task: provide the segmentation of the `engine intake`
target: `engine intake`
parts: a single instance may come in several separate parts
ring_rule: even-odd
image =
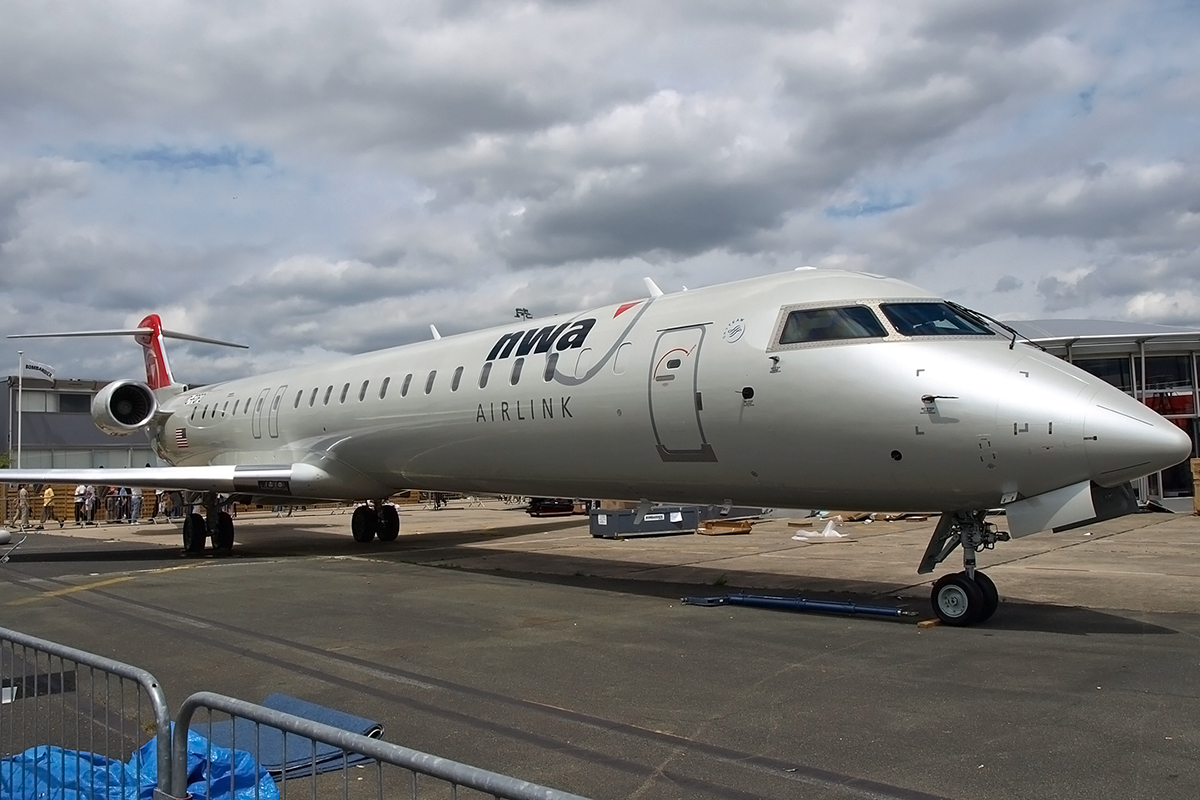
[[[150,422],[158,408],[157,401],[151,389],[144,383],[131,380],[121,380],[109,384],[99,391],[92,400],[91,413],[96,426],[107,434],[117,436],[129,435],[143,428]]]

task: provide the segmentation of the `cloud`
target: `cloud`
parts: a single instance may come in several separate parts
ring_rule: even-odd
[[[1140,293],[1131,298],[1126,305],[1126,313],[1129,319],[1158,323],[1200,327],[1200,292],[1187,290],[1174,292],[1154,291]]]
[[[250,357],[190,346],[174,349],[176,368],[207,379],[425,338],[431,321],[447,332],[504,322],[518,305],[542,315],[640,295],[645,273],[666,285],[696,286],[811,263],[895,274],[998,314],[1110,316],[1168,313],[1152,293],[1200,292],[1200,165],[1196,142],[1200,20],[1170,3],[1109,0],[1083,7],[1063,0],[778,2],[410,2],[213,4],[186,0],[79,7],[56,0],[10,0],[0,34],[0,282],[12,329],[107,327],[151,310],[169,315],[169,325],[255,343]],[[138,369],[137,354],[91,346],[53,350],[44,360],[78,364],[77,371]]]

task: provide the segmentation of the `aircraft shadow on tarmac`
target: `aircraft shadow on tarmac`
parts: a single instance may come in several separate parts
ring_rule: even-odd
[[[489,566],[455,563],[446,551],[408,555],[390,552],[397,560],[482,574],[508,576],[525,580],[647,596],[678,599],[685,596],[720,596],[735,592],[742,592],[892,606],[919,611],[920,618],[858,617],[865,624],[892,624],[911,625],[921,618],[933,618],[926,588],[906,589],[892,585],[859,580],[842,580],[819,576],[793,576],[785,589],[780,587],[780,575],[685,565],[659,565],[565,556],[556,554],[488,549],[487,553],[471,552],[471,558],[486,558],[493,563]],[[994,618],[970,630],[984,632],[1018,631],[1076,635],[1177,635],[1178,630],[1123,616],[1118,612],[1017,601],[1003,601]],[[644,572],[659,569],[671,571],[671,580],[660,581],[646,578],[605,577],[603,573]],[[510,554],[533,569],[510,569],[496,563]],[[798,612],[757,610],[752,613],[796,613]]]

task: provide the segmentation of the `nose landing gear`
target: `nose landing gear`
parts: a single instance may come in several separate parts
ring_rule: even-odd
[[[998,531],[995,525],[985,522],[985,511],[945,512],[940,520],[918,569],[919,574],[928,574],[957,547],[962,545],[964,571],[943,576],[934,583],[931,595],[931,600],[934,612],[945,625],[964,626],[986,621],[993,615],[998,607],[999,597],[995,584],[986,574],[976,569],[976,553],[981,550],[994,548],[996,541],[1006,541],[1010,538],[1007,532]]]

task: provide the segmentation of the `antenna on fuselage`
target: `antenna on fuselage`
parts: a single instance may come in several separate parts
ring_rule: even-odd
[[[662,296],[663,292],[655,283],[651,278],[647,276],[643,279],[652,299]]]
[[[440,340],[442,337],[437,329],[434,324],[430,324],[429,326],[432,336],[434,340]]]

